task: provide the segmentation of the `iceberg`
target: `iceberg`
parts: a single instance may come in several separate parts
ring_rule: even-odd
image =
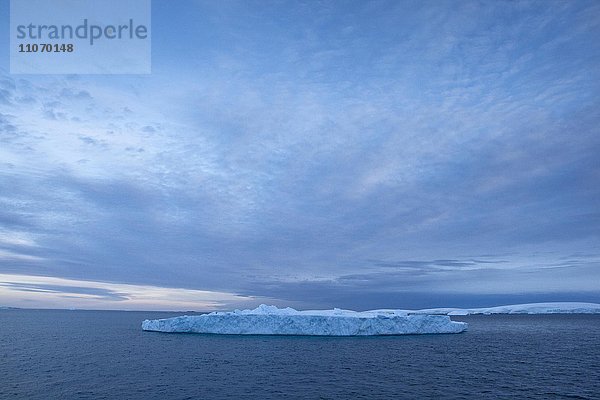
[[[291,308],[279,308],[262,304],[254,310],[237,310],[229,312],[216,312],[194,316],[181,316],[172,318],[143,321],[142,326],[143,331],[239,335],[294,335],[329,336],[364,336],[387,335],[425,334],[460,333],[467,329],[467,323],[452,321],[448,315],[412,315],[400,310],[380,310],[359,312],[339,309],[298,311]]]

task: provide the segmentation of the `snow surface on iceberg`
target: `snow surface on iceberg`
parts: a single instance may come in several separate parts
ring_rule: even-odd
[[[215,312],[208,314],[193,316],[183,316],[165,319],[143,321],[142,329],[146,331],[224,334],[279,335],[359,336],[448,333],[459,333],[467,330],[467,324],[463,322],[455,322],[445,315],[411,315],[399,310],[387,310],[358,312],[341,309],[300,311],[290,308],[280,309],[274,306],[262,305],[253,310],[237,310],[230,312]]]

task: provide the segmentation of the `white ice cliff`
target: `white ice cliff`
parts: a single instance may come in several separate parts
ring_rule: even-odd
[[[409,315],[406,311],[394,310],[386,310],[358,312],[341,309],[300,311],[290,308],[280,309],[274,306],[262,305],[253,310],[237,310],[230,312],[215,312],[208,314],[193,316],[183,316],[165,319],[143,321],[142,329],[146,331],[220,334],[277,335],[359,336],[448,333],[460,333],[467,329],[467,323],[451,321],[447,315]]]

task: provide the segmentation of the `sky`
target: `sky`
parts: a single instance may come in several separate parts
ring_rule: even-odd
[[[152,1],[152,73],[148,75],[23,75],[9,74],[8,1],[0,4],[0,204],[0,307],[169,310],[208,310],[252,307],[264,303],[301,308],[394,308],[473,307],[542,301],[600,301],[600,4],[596,1],[224,1]]]

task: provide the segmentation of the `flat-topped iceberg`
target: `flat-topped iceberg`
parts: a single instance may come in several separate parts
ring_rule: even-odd
[[[193,333],[245,335],[307,335],[330,336],[362,336],[449,333],[459,333],[467,330],[467,324],[463,322],[455,322],[445,315],[410,315],[404,311],[387,310],[358,312],[338,309],[298,311],[291,308],[278,308],[274,306],[262,305],[253,310],[237,310],[230,312],[215,312],[208,314],[193,316],[183,316],[165,319],[143,321],[142,329],[146,331]]]

